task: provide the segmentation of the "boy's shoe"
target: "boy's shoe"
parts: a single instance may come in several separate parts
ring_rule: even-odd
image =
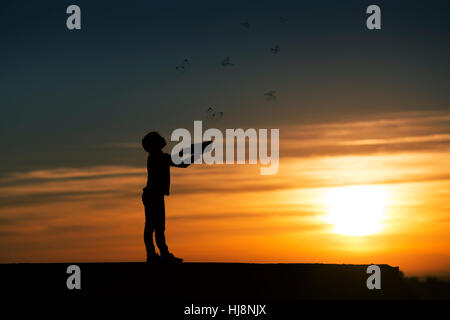
[[[181,258],[175,257],[172,253],[162,254],[161,259],[162,261],[168,263],[182,263],[183,261],[183,259]]]
[[[149,255],[148,254],[146,263],[149,264],[157,264],[161,262],[161,258],[158,254],[154,253],[156,254]]]

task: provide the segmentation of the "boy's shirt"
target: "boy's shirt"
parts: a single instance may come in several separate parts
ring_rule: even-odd
[[[157,194],[169,195],[170,191],[170,166],[172,162],[169,154],[160,152],[160,154],[153,154],[148,156],[147,161],[147,166],[148,176],[147,185],[144,190],[156,195]]]

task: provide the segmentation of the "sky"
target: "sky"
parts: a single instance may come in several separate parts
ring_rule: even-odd
[[[166,199],[167,237],[170,249],[187,261],[361,263],[387,263],[398,267],[408,275],[430,274],[450,277],[450,220],[448,203],[450,180],[450,40],[449,4],[445,1],[351,1],[333,1],[187,1],[53,1],[27,2],[3,1],[0,7],[0,146],[0,262],[119,261],[140,261],[146,258],[143,242],[144,211],[139,195],[146,182],[146,155],[138,143],[147,132],[157,130],[169,140],[171,132],[179,127],[193,131],[193,120],[202,120],[204,128],[280,128],[280,169],[275,176],[261,176],[258,165],[194,165],[186,169],[172,169],[171,195]],[[381,7],[382,30],[369,31],[366,27],[366,6],[377,3]],[[66,7],[72,3],[81,6],[82,30],[70,31],[66,28]],[[207,108],[223,112],[221,119],[208,119]],[[265,100],[264,92],[276,90],[276,100]],[[234,66],[223,67],[220,61],[229,56]],[[190,65],[182,72],[176,69],[187,58]],[[274,55],[270,49],[278,45],[281,51]]]

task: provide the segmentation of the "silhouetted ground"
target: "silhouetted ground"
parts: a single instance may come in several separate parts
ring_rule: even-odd
[[[292,264],[248,264],[226,263],[186,263],[178,265],[153,266],[142,263],[73,263],[81,267],[81,290],[68,290],[66,286],[68,262],[53,264],[4,264],[0,266],[2,297],[5,293],[11,298],[20,296],[47,297],[68,297],[72,296],[91,297],[148,298],[154,299],[203,300],[247,300],[270,301],[316,299],[450,299],[450,283],[432,279],[422,282],[415,279],[404,278],[398,268],[385,265],[379,265],[381,269],[381,290],[369,290],[366,285],[366,280],[370,275],[366,273],[367,265]]]

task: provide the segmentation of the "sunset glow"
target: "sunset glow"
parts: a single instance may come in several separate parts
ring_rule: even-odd
[[[393,265],[404,265],[403,270],[409,274],[437,273],[449,267],[448,249],[450,245],[448,211],[450,164],[450,152],[440,144],[437,148],[426,138],[443,129],[450,119],[447,114],[423,114],[418,117],[409,113],[387,121],[365,119],[357,122],[320,124],[306,127],[286,127],[280,131],[282,150],[279,173],[273,176],[261,176],[257,166],[239,165],[234,166],[200,165],[188,169],[172,169],[172,193],[166,200],[167,212],[167,236],[174,250],[188,261],[288,262],[357,263],[368,260],[388,262]],[[1,234],[4,240],[1,245],[3,262],[65,261],[75,259],[86,261],[136,261],[142,257],[144,249],[141,243],[144,219],[139,194],[146,177],[145,168],[122,166],[99,166],[86,168],[63,168],[12,173],[3,179],[0,190],[3,198]],[[390,144],[412,127],[420,132],[422,144]],[[370,142],[370,149],[352,142],[373,136],[383,136],[383,142]],[[351,145],[351,149],[340,149],[330,154],[330,138],[336,143]],[[138,145],[135,152],[131,143],[126,152],[132,151],[144,156]],[[381,152],[377,151],[380,144],[391,146]],[[286,139],[298,142],[286,148]],[[303,136],[305,132],[313,133],[314,138]],[[382,129],[386,126],[391,128],[389,133]],[[303,154],[307,150],[315,154]]]
[[[56,1],[6,1],[0,12],[2,43],[0,77],[0,263],[105,262],[145,262],[148,254],[144,242],[145,213],[142,198],[144,186],[159,197],[156,224],[149,223],[162,238],[163,228],[169,251],[186,262],[345,264],[388,264],[411,276],[450,277],[450,25],[448,0],[426,6],[424,1],[383,1],[382,30],[366,28],[367,6],[363,1],[325,1],[192,2],[152,1],[118,2],[81,1],[83,28],[68,30],[66,6]],[[188,149],[195,143],[199,160],[184,168],[171,166],[170,153]],[[143,148],[142,139],[151,132],[159,133],[158,148]],[[154,169],[152,153],[164,160]],[[203,151],[202,142],[214,141]]]
[[[334,232],[345,235],[354,236],[361,236],[374,234],[382,231],[382,223],[386,215],[387,196],[385,191],[382,187],[376,186],[353,186],[345,187],[333,188],[326,192],[324,201],[327,207],[327,213],[325,221],[334,225]]]

